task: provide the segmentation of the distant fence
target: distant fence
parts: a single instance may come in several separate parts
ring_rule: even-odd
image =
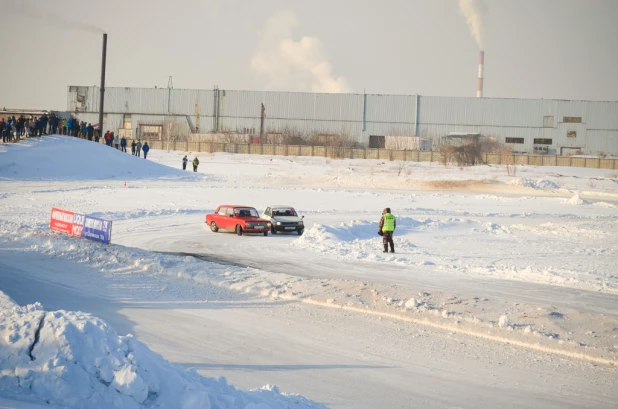
[[[153,141],[149,143],[151,149],[160,150],[213,153],[220,152],[243,154],[289,156],[303,156],[324,157],[336,159],[372,159],[394,161],[425,162],[442,162],[443,154],[437,151],[398,150],[384,149],[294,145],[252,144],[220,143],[216,142],[160,141]],[[488,153],[483,153],[482,158],[485,164],[493,165],[507,164],[541,166],[557,166],[611,169],[618,169],[618,159],[590,158],[562,156],[536,155],[527,155],[515,154],[511,155]],[[128,150],[132,141],[128,140]]]

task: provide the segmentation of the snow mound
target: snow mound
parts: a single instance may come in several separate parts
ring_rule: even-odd
[[[0,180],[18,180],[22,181],[37,180],[108,180],[167,179],[184,179],[193,180],[197,177],[193,172],[189,173],[134,156],[104,145],[73,137],[61,136],[51,136],[39,138],[29,138],[19,143],[6,145],[0,152]]]
[[[577,193],[569,199],[565,199],[563,202],[563,203],[572,205],[576,205],[576,206],[580,205],[584,205],[588,204],[587,202],[580,197],[578,193]]]
[[[228,384],[225,378],[204,378],[192,370],[186,371],[174,366],[131,336],[118,336],[114,330],[103,321],[87,313],[64,311],[45,312],[39,303],[22,307],[16,305],[0,292],[0,386],[3,395],[9,395],[17,399],[35,399],[43,403],[70,408],[228,408],[317,409],[325,407],[297,395],[282,394],[276,387],[267,386],[251,391],[240,391]]]
[[[518,178],[512,180],[506,183],[515,186],[521,186],[535,189],[540,190],[554,190],[561,188],[557,184],[552,181],[545,179],[541,179],[535,180],[527,178]]]
[[[375,261],[383,261],[387,256],[376,255],[376,250],[382,250],[382,239],[378,234],[379,222],[364,220],[358,220],[336,226],[330,226],[319,224],[314,225],[303,234],[299,239],[294,241],[293,245],[312,250],[321,254],[328,254],[351,259],[365,259]],[[412,230],[427,229],[441,225],[441,223],[430,219],[420,221],[410,218],[397,218],[397,232],[402,233]],[[395,235],[394,241],[396,250],[411,250],[417,247],[406,239]]]

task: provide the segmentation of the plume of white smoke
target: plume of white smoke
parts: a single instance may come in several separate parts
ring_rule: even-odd
[[[46,24],[55,26],[66,29],[85,31],[98,34],[103,34],[104,30],[90,23],[71,19],[67,19],[60,15],[33,8],[26,1],[16,0],[10,0],[3,6],[2,11],[17,15],[39,20]]]
[[[293,31],[298,25],[298,19],[295,13],[288,11],[281,11],[269,18],[260,34],[260,42],[251,60],[251,67],[254,72],[266,78],[269,82],[268,86],[272,89],[335,93],[350,92],[350,87],[344,77],[335,77],[332,72],[332,68],[324,54],[322,45],[318,37],[304,36],[297,40],[293,40]]]
[[[483,26],[484,15],[487,11],[487,7],[483,1],[484,0],[459,0],[459,6],[460,10],[464,16],[472,34],[481,50],[484,50],[484,24]]]

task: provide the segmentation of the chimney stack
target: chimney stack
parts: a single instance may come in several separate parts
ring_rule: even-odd
[[[482,98],[483,96],[483,83],[484,61],[484,51],[480,51],[479,57],[478,78],[477,94],[477,98]]]
[[[100,92],[99,117],[99,137],[103,137],[104,105],[105,81],[106,60],[107,44],[107,34],[105,33],[103,34],[102,57],[101,79]]]

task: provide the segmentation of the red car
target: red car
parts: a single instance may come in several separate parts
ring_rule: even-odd
[[[220,205],[213,214],[206,214],[206,222],[214,233],[220,230],[235,231],[239,236],[245,233],[262,233],[266,237],[271,229],[271,223],[267,220],[260,218],[259,214],[255,208],[247,206],[231,205]]]

